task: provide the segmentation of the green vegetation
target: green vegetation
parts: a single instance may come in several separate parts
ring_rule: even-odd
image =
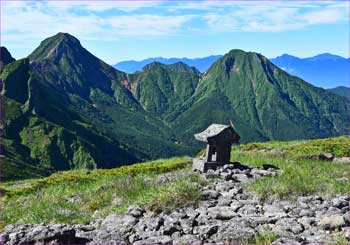
[[[350,240],[348,239],[344,236],[333,236],[333,239],[330,240],[328,244],[332,244],[343,245],[350,244]]]
[[[142,71],[129,76],[133,85],[135,88],[133,93],[145,110],[157,116],[164,118],[178,108],[181,107],[184,102],[189,99],[194,92],[200,78],[200,72],[194,68],[188,66],[183,63],[177,63],[170,65],[166,65],[156,62],[154,62],[146,66]]]
[[[103,217],[113,212],[124,213],[129,205],[136,204],[157,210],[197,204],[200,196],[198,189],[194,187],[192,183],[205,184],[206,182],[196,175],[185,177],[173,182],[160,184],[148,179],[153,178],[162,173],[181,171],[188,169],[190,161],[186,156],[181,158],[161,159],[156,161],[136,164],[108,170],[80,171],[60,172],[45,178],[21,181],[13,181],[2,183],[1,188],[3,195],[3,204],[1,215],[1,220],[4,225],[16,222],[26,224],[30,223],[51,222],[86,222],[93,218]],[[120,199],[120,203],[113,202],[114,199]]]
[[[322,153],[331,153],[338,157],[345,157],[350,156],[350,137],[346,136],[341,136],[341,137],[321,139],[314,140],[286,141],[278,141],[258,142],[250,143],[242,145],[235,147],[235,150],[240,151],[249,151],[272,152],[277,152],[282,153],[291,157],[296,155],[305,156],[316,155]]]
[[[248,244],[265,245],[270,244],[276,240],[278,239],[277,235],[270,231],[262,231],[258,233],[253,237],[249,239],[242,241],[242,244]]]
[[[251,166],[261,167],[265,164],[271,164],[283,170],[283,172],[280,176],[263,178],[247,185],[247,188],[265,197],[273,195],[283,198],[299,195],[320,194],[326,195],[339,194],[350,194],[350,184],[349,180],[350,172],[350,164],[335,163],[324,161],[308,159],[309,155],[316,155],[320,153],[332,153],[339,157],[350,157],[349,147],[350,143],[350,137],[342,137],[308,141],[280,142],[253,143],[232,148],[231,160],[246,163]]]
[[[191,165],[191,159],[187,157],[179,157],[135,164],[112,169],[82,170],[59,172],[45,178],[16,181],[9,181],[1,184],[2,199],[3,203],[1,217],[3,225],[14,223],[67,222],[84,223],[96,218],[102,218],[112,213],[125,213],[128,206],[137,204],[156,212],[163,211],[170,211],[178,207],[198,205],[200,198],[198,185],[207,185],[208,181],[195,174],[186,176],[170,182],[158,182],[154,180],[161,174],[188,171]],[[265,164],[271,164],[281,169],[283,173],[279,176],[262,178],[243,186],[265,198],[272,196],[282,198],[293,198],[297,195],[317,194],[322,195],[350,194],[350,165],[317,160],[298,158],[302,156],[299,149],[307,149],[305,154],[317,154],[322,149],[334,152],[336,156],[350,156],[350,153],[341,150],[344,146],[349,145],[350,137],[340,137],[327,139],[306,141],[254,143],[232,147],[232,161],[238,161],[245,165],[261,167]],[[257,244],[267,244],[276,239],[275,234],[264,232],[245,242]],[[317,149],[317,143],[321,148]]]
[[[215,62],[209,70],[202,75],[194,68],[181,63],[166,65],[155,63],[150,64],[142,71],[132,74],[126,74],[115,69],[94,56],[82,47],[78,39],[66,33],[60,33],[44,40],[27,58],[15,61],[7,54],[7,62],[0,76],[4,84],[2,91],[4,119],[2,124],[5,139],[1,146],[5,153],[2,176],[3,181],[49,175],[57,171],[65,170],[111,168],[154,159],[185,155],[194,155],[203,145],[194,139],[193,134],[203,130],[213,123],[227,123],[232,120],[243,142],[275,140],[291,140],[321,138],[344,135],[350,133],[350,105],[348,100],[323,89],[316,88],[296,77],[291,76],[268,61],[266,57],[256,53],[233,50]],[[296,149],[295,156],[315,149]],[[336,154],[345,154],[348,149],[341,149]]]
[[[187,155],[195,153],[198,149],[175,143],[176,139],[170,131],[169,127],[159,119],[144,111],[132,94],[122,83],[127,79],[127,75],[116,70],[95,57],[82,47],[77,39],[67,34],[60,33],[47,39],[26,59],[19,60],[5,66],[0,78],[4,81],[3,97],[4,125],[4,142],[1,146],[5,153],[3,164],[2,180],[9,180],[45,176],[57,171],[75,169],[110,168],[137,162],[171,156]],[[42,64],[28,66],[30,61],[34,64]],[[55,59],[58,54],[59,62]],[[56,49],[60,52],[51,52]]]
[[[194,144],[193,133],[204,129],[213,122],[227,124],[231,119],[241,137],[241,142],[277,140],[291,140],[323,138],[350,134],[350,105],[348,100],[323,89],[315,87],[296,77],[290,75],[268,61],[268,59],[260,54],[238,50],[232,50],[215,62],[202,77],[192,97],[169,117],[174,123],[174,131],[180,135],[182,141]]]

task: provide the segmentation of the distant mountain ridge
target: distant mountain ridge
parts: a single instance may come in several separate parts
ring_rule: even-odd
[[[340,86],[335,88],[329,89],[327,90],[330,91],[334,93],[347,98],[350,99],[350,87]]]
[[[1,123],[3,138],[1,142],[2,155],[2,179],[12,179],[36,177],[62,170],[86,168],[109,168],[150,159],[180,155],[193,155],[205,146],[194,139],[193,134],[200,132],[213,123],[227,124],[231,119],[241,137],[241,142],[273,140],[286,140],[312,138],[319,138],[349,134],[350,130],[350,105],[347,99],[323,89],[314,87],[297,77],[290,75],[273,64],[261,54],[234,49],[220,58],[204,73],[181,62],[168,65],[157,62],[150,63],[141,71],[129,74],[117,70],[96,57],[83,47],[78,39],[66,33],[60,33],[46,39],[27,57],[4,64],[0,74],[3,85],[1,92],[3,117]]]
[[[277,57],[269,60],[287,72],[291,74],[302,78],[306,81],[316,86],[326,88],[333,88],[339,86],[350,86],[350,59],[327,53],[316,55],[316,56],[305,58],[300,58],[286,54]]]
[[[300,58],[288,54],[284,54],[275,58],[270,58],[270,61],[292,75],[295,75],[316,86],[326,88],[331,88],[339,86],[350,86],[350,60],[340,56],[326,53],[306,58]],[[125,61],[117,63],[114,67],[119,70],[129,73],[133,73],[137,71],[141,71],[143,67],[153,62],[159,62],[165,64],[171,64],[179,62],[182,62],[190,66],[196,67],[200,72],[204,72],[215,62],[222,56],[220,54],[206,57],[194,59],[184,58],[171,58],[169,59],[160,57],[147,59],[140,61]]]
[[[154,62],[159,62],[165,64],[172,64],[180,62],[184,63],[190,66],[196,67],[200,72],[205,72],[212,64],[213,63],[223,55],[212,55],[207,57],[199,58],[166,58],[160,57],[150,58],[140,61],[131,60],[129,61],[123,61],[116,64],[113,66],[117,69],[128,73],[133,73],[137,71],[140,71],[147,65]]]

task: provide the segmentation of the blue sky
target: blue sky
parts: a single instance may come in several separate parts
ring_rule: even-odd
[[[349,57],[349,1],[164,1],[11,1],[0,1],[1,7],[1,45],[6,46],[15,58],[21,58],[26,56],[36,48],[43,39],[59,32],[67,32],[77,37],[88,50],[108,63],[112,64],[124,60],[139,60],[151,57],[202,57],[214,54],[223,54],[235,48],[262,53],[268,57],[274,57],[286,53],[301,57],[307,57],[326,52]]]

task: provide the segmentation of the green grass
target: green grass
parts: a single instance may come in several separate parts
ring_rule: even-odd
[[[335,236],[335,238],[334,236],[328,244],[336,244],[341,245],[350,244],[350,240],[344,236]]]
[[[237,161],[250,166],[262,167],[263,164],[271,164],[283,170],[283,173],[277,177],[267,177],[248,184],[247,188],[265,197],[273,195],[283,198],[299,195],[322,194],[320,195],[350,194],[350,183],[349,179],[350,173],[350,164],[334,163],[325,161],[321,161],[306,159],[302,157],[322,153],[333,153],[336,157],[350,156],[350,137],[343,136],[343,137],[315,140],[308,141],[276,142],[256,143],[235,147],[232,152],[231,157],[231,161]],[[263,152],[258,150],[267,149],[280,149],[280,151]]]
[[[170,211],[178,207],[191,206],[197,206],[200,198],[200,192],[196,186],[209,184],[198,175],[191,175],[168,183],[158,183],[148,180],[164,173],[190,170],[191,159],[187,157],[177,157],[130,165],[113,169],[87,170],[82,170],[59,172],[45,178],[5,182],[0,185],[3,205],[1,215],[2,226],[13,223],[25,224],[47,222],[74,223],[85,223],[93,219],[102,218],[112,213],[125,213],[129,205],[140,205],[156,212],[165,211]],[[249,183],[244,187],[264,197],[275,196],[282,198],[292,198],[298,195],[318,194],[323,195],[350,194],[350,164],[335,163],[309,159],[299,158],[301,156],[331,151],[337,156],[349,156],[344,147],[349,144],[347,136],[338,138],[306,141],[256,143],[256,147],[252,147],[253,144],[232,147],[231,161],[237,161],[250,166],[261,167],[265,164],[271,164],[281,169],[284,173],[275,177],[265,177]],[[268,244],[275,238],[273,234],[262,233],[255,237],[253,241],[247,242],[257,244]],[[269,147],[277,151],[256,151],[257,147],[261,150]],[[112,200],[120,200],[119,204]],[[75,202],[68,201],[75,198]]]
[[[123,176],[128,175],[136,175],[145,174],[154,175],[168,172],[184,168],[190,164],[190,158],[186,157],[176,157],[178,158],[163,159],[142,163],[133,164],[112,169],[101,169],[92,171],[82,170],[58,172],[48,177],[33,180],[11,181],[3,183],[0,187],[7,191],[4,196],[5,200],[10,198],[33,193],[40,189],[49,187],[50,186],[55,186],[61,183],[72,183],[85,185],[90,182],[95,183],[110,176],[121,175]],[[17,183],[22,183],[19,188],[10,188],[14,185],[17,185]],[[23,183],[31,183],[29,185],[23,185]]]
[[[17,223],[25,224],[46,222],[83,223],[90,221],[91,217],[96,218],[104,217],[111,213],[124,213],[129,205],[136,204],[157,210],[197,204],[200,196],[199,190],[192,183],[206,184],[201,178],[195,175],[182,178],[176,181],[162,184],[146,181],[145,178],[151,178],[163,173],[188,170],[190,159],[185,157],[164,159],[107,170],[61,172],[46,178],[20,181],[13,181],[1,184],[1,188],[4,192],[1,216],[2,225]],[[111,201],[116,198],[122,199],[122,203],[118,206]],[[68,201],[72,198],[76,199],[75,203]]]
[[[269,151],[274,150],[279,150],[284,153],[289,157],[293,156],[302,155],[306,156],[309,155],[313,155],[323,153],[331,153],[339,157],[350,157],[350,136],[342,136],[340,137],[313,140],[287,141],[279,141],[257,142],[251,143],[238,146],[233,148],[238,151],[258,151],[264,150]]]
[[[278,239],[277,235],[270,231],[262,231],[258,233],[253,237],[246,240],[242,241],[242,244],[250,244],[265,245],[270,244],[276,240]]]

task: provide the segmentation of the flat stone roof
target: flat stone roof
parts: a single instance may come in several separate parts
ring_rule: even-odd
[[[207,129],[200,133],[194,135],[197,140],[207,142],[207,139],[211,137],[213,137],[219,134],[223,131],[228,128],[232,128],[232,127],[228,125],[218,124],[211,124]]]

